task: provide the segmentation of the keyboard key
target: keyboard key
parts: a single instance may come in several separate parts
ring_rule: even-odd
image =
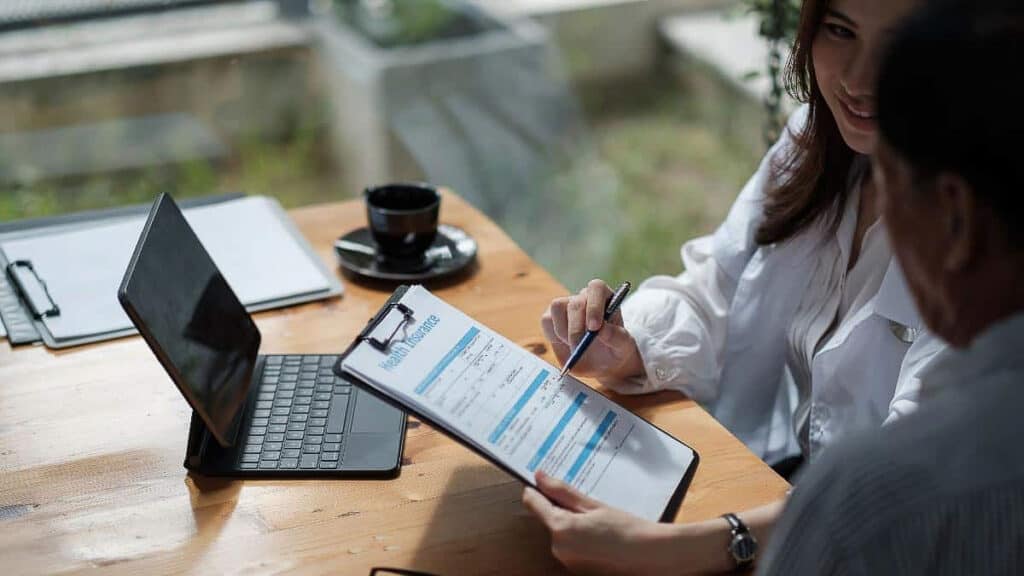
[[[326,418],[322,417],[312,417],[306,422],[310,426],[317,426],[319,427],[326,426]]]
[[[322,461],[318,464],[321,469],[334,469],[338,466],[336,461]]]
[[[257,463],[255,462],[244,462],[239,465],[240,470],[241,469],[256,469],[257,467]]]
[[[313,401],[332,401],[332,394],[326,393],[317,393],[313,395]]]
[[[303,454],[300,460],[300,468],[307,469],[312,468],[316,468],[318,459],[318,454],[312,453]]]
[[[253,463],[259,461],[259,454],[247,454],[242,454],[242,463]]]
[[[257,401],[272,401],[274,398],[274,392],[264,391],[261,390],[257,397]]]
[[[327,433],[339,434],[344,432],[349,397],[342,395],[333,395],[331,402],[331,406],[327,429]]]
[[[250,427],[249,432],[250,437],[255,436],[263,436],[266,432],[266,427],[265,426],[261,427]]]
[[[279,415],[277,416],[270,416],[269,421],[270,425],[285,424],[287,423],[287,415]]]
[[[247,444],[244,448],[244,453],[258,453],[262,451],[262,447],[261,444]]]
[[[321,446],[314,444],[304,444],[302,448],[303,453],[319,453],[321,450]]]
[[[297,405],[291,409],[292,414],[308,414],[310,410],[309,405]]]
[[[285,435],[286,440],[299,440],[301,441],[305,434],[300,430],[289,430]]]
[[[275,460],[261,460],[259,463],[259,469],[276,469],[278,466],[278,462]]]
[[[268,423],[268,418],[254,418],[251,422],[250,426],[266,426]]]
[[[290,408],[284,407],[276,407],[272,409],[271,414],[278,416],[283,416],[281,415],[287,416],[290,412]]]
[[[304,389],[300,388],[296,390],[296,398],[309,397],[314,396],[314,391],[312,388],[308,388]]]
[[[283,448],[287,450],[291,449],[298,450],[301,448],[302,442],[300,438],[295,440],[285,440],[283,443]]]
[[[304,431],[306,427],[306,423],[297,421],[295,422],[289,422],[287,425],[287,432],[299,432],[300,434]]]
[[[286,449],[282,450],[281,455],[282,458],[296,458],[300,457],[301,451],[298,447],[294,449]]]
[[[317,384],[315,388],[316,392],[333,392],[333,384]]]
[[[282,448],[282,442],[266,442],[263,446],[263,451],[280,451]]]
[[[281,364],[283,360],[282,356],[278,355],[274,355],[272,356],[265,356],[266,364],[272,366],[276,366]]]
[[[286,424],[276,424],[268,426],[268,437],[272,435],[283,435],[286,431]]]
[[[309,434],[304,439],[304,443],[307,444],[318,444],[316,445],[322,444],[323,440],[323,435],[313,435]]]
[[[318,365],[320,357],[316,355],[302,355],[302,364],[307,365]]]
[[[289,415],[289,423],[305,423],[308,419],[308,415],[303,413],[293,413]]]
[[[254,410],[253,415],[254,418],[265,418],[270,416],[270,410],[262,409],[264,410]]]
[[[283,469],[295,469],[298,465],[298,458],[282,458],[278,463],[278,468]]]
[[[320,359],[320,366],[328,368],[332,368],[336,361],[337,357],[333,356],[322,356]]]
[[[315,410],[324,409],[328,409],[330,405],[330,401],[314,401],[311,407]]]
[[[312,396],[308,395],[303,395],[305,396],[300,396],[296,397],[294,401],[294,405],[301,406],[307,406],[311,404],[313,400]]]
[[[340,443],[342,440],[342,434],[327,434],[325,437],[325,442],[332,443]]]
[[[298,366],[287,364],[283,367],[282,372],[284,374],[298,374],[300,370]]]
[[[306,429],[306,433],[312,435],[323,435],[325,431],[325,427],[310,426]]]
[[[281,456],[281,451],[271,451],[262,453],[261,457],[261,461],[264,460],[272,460],[277,461]]]
[[[321,462],[326,461],[338,461],[340,454],[339,452],[323,452],[321,455]]]
[[[339,452],[341,448],[340,443],[324,443],[322,446],[323,451],[328,452]]]
[[[311,410],[308,415],[312,418],[324,418],[328,416],[328,409],[319,409],[317,410]]]

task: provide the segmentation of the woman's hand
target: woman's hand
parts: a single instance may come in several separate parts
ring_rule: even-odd
[[[582,494],[565,483],[538,472],[535,478],[539,491],[527,486],[523,495],[523,503],[550,530],[553,556],[574,573],[610,575],[617,574],[675,574],[685,572],[685,567],[679,564],[674,543],[678,526],[650,522],[602,504]]]
[[[605,282],[595,279],[576,295],[555,299],[541,317],[542,329],[560,363],[564,365],[575,346],[588,330],[601,330],[572,371],[575,374],[600,378],[622,379],[643,375],[643,364],[635,341],[624,327],[621,312],[617,311],[606,324],[603,319],[605,308],[613,292]]]

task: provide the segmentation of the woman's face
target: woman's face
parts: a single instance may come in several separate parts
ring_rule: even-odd
[[[812,44],[812,59],[818,87],[835,119],[841,134],[848,146],[858,153],[870,154],[874,147],[877,130],[875,115],[875,81],[887,39],[898,23],[918,5],[921,0],[831,0],[824,18]]]

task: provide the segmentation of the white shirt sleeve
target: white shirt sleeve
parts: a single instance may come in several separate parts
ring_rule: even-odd
[[[923,331],[913,342],[907,352],[902,363],[893,398],[889,406],[889,413],[883,425],[887,425],[909,415],[918,409],[921,393],[921,376],[925,370],[937,360],[942,352],[948,349],[948,345],[928,331]]]
[[[782,136],[766,154],[758,169],[744,187],[725,220],[714,235],[698,238],[683,245],[680,251],[685,272],[677,276],[655,276],[643,282],[638,289],[622,306],[624,325],[636,341],[647,375],[627,382],[602,379],[602,383],[619,392],[629,394],[646,393],[664,389],[675,389],[700,402],[708,402],[716,398],[730,307],[740,276],[757,247],[754,234],[763,214],[761,206],[772,175],[773,161],[792,146],[793,134],[800,132],[806,117],[806,106],[793,113]]]

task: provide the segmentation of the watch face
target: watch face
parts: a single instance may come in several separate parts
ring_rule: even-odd
[[[748,533],[743,533],[734,535],[730,544],[730,551],[736,562],[740,565],[751,562],[754,558],[757,548],[756,540]]]

